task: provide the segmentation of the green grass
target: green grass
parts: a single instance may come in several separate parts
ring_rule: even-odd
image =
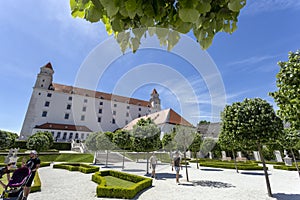
[[[94,158],[92,154],[81,154],[71,153],[67,153],[65,154],[53,154],[43,155],[39,155],[41,162],[77,162],[92,163]],[[18,162],[21,162],[24,157],[26,161],[29,159],[29,156],[21,156],[18,158]],[[3,158],[0,157],[0,163],[4,163],[4,155]]]
[[[128,188],[134,185],[135,185],[135,183],[125,180],[121,179],[111,176],[104,176],[104,177],[106,181],[106,186],[115,186],[124,188]]]

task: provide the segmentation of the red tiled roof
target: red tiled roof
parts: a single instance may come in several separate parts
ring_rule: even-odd
[[[93,97],[100,99],[108,100],[113,101],[126,103],[130,104],[143,106],[145,107],[149,107],[151,106],[149,102],[149,101],[142,100],[133,98],[125,97],[117,95],[105,93],[81,88],[70,86],[54,83],[53,84],[54,90],[59,92],[71,94],[75,94],[84,96]]]
[[[47,123],[37,126],[35,126],[35,128],[40,129],[45,129],[60,130],[77,131],[91,132],[93,131],[88,128],[89,127],[83,126],[79,126],[67,124],[62,124],[51,123]]]
[[[169,118],[168,122],[171,124],[181,125],[186,126],[193,127],[193,125],[191,124],[177,113],[174,110],[170,109],[169,114]]]

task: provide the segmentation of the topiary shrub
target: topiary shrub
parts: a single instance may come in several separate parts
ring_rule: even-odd
[[[99,184],[96,189],[97,197],[122,198],[131,199],[135,197],[137,193],[147,188],[152,186],[152,179],[140,176],[112,170],[105,170],[107,171],[96,172],[92,177],[92,181],[93,181]],[[128,188],[124,188],[117,186],[107,186],[106,183],[104,176],[113,176],[117,178],[129,181],[135,183],[134,185]]]
[[[100,168],[98,167],[86,164],[76,163],[62,163],[60,164],[55,164],[54,163],[53,168],[57,168],[64,169],[71,171],[79,171],[83,173],[93,173],[99,171]]]

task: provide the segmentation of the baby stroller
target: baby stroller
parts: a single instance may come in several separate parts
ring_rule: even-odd
[[[21,200],[23,196],[23,189],[31,173],[30,169],[26,167],[22,167],[16,170],[15,170],[11,178],[11,179],[4,190],[0,198],[0,200]]]

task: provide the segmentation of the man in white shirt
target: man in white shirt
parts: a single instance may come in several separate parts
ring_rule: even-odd
[[[152,178],[156,178],[155,171],[157,163],[157,158],[154,153],[153,153],[151,157],[150,158],[150,170],[152,166],[152,172],[151,176]]]

